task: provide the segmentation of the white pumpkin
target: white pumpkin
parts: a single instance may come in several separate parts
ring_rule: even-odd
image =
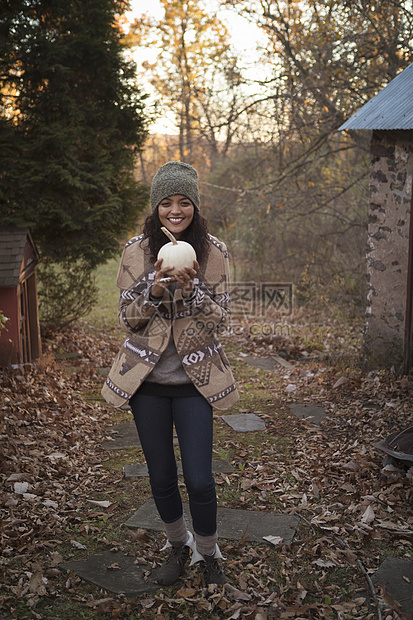
[[[158,260],[162,258],[163,260],[162,266],[173,265],[174,268],[168,272],[168,275],[175,275],[179,269],[182,269],[187,266],[189,267],[193,267],[193,261],[196,260],[196,254],[194,248],[188,243],[184,241],[176,240],[175,236],[165,227],[160,228],[168,237],[171,241],[160,248],[157,256]]]

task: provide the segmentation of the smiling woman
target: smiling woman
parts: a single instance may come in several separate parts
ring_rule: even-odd
[[[205,220],[201,215],[197,172],[191,165],[173,160],[160,167],[152,182],[151,193],[152,214],[145,221],[143,235],[133,238],[126,244],[118,274],[117,284],[120,289],[119,322],[128,335],[114,362],[102,391],[107,401],[119,408],[129,401],[147,463],[154,500],[165,528],[170,555],[158,571],[157,578],[161,585],[171,585],[181,576],[192,550],[192,564],[199,562],[204,585],[227,583],[219,561],[222,557],[217,542],[217,500],[212,469],[213,422],[212,406],[225,410],[237,401],[238,394],[231,369],[218,338],[219,333],[226,327],[230,313],[228,253],[225,244],[208,234]],[[164,245],[171,232],[195,250],[198,258],[169,276],[171,267],[158,257],[159,248]],[[179,487],[173,441],[174,425],[179,440],[185,483],[188,494],[195,537],[187,530]]]

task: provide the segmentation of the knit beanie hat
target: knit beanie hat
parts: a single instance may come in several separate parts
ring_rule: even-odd
[[[189,164],[177,161],[170,161],[162,166],[157,172],[152,180],[150,199],[152,211],[153,213],[162,200],[168,196],[179,194],[184,195],[191,200],[198,212],[200,208],[200,200],[197,171]]]

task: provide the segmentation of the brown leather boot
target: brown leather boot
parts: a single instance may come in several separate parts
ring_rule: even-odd
[[[200,562],[201,571],[201,575],[204,586],[211,584],[223,585],[229,582],[228,581],[225,576],[222,569],[221,564],[218,559],[213,556],[203,555],[204,560]]]
[[[180,544],[172,544],[171,550],[168,558],[164,564],[159,569],[157,573],[157,582],[161,585],[169,586],[176,582],[183,572],[187,561],[189,557],[190,548],[182,543]]]

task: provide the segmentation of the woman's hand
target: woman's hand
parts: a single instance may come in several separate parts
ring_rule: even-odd
[[[151,289],[151,293],[153,297],[162,297],[165,289],[172,283],[175,282],[181,286],[182,290],[182,296],[187,297],[191,295],[194,289],[194,279],[199,268],[198,261],[194,260],[192,268],[186,267],[174,275],[168,277],[168,272],[173,268],[173,264],[162,268],[163,259],[159,259],[154,265],[156,271],[154,283]],[[166,278],[166,282],[161,281]]]
[[[156,271],[154,283],[151,288],[151,293],[153,297],[162,297],[165,290],[174,280],[174,276],[168,277],[167,272],[173,268],[173,265],[169,265],[165,267],[162,267],[163,259],[162,257],[161,259],[156,261],[154,266]],[[163,282],[161,281],[166,278],[168,278],[168,282]]]
[[[194,279],[199,269],[198,261],[194,260],[192,268],[186,267],[178,271],[178,272],[174,277],[176,282],[181,285],[182,289],[182,295],[184,298],[190,296],[194,289]]]

